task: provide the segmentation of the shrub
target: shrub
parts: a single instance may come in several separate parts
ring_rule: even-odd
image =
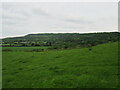
[[[43,49],[34,49],[30,51],[37,52],[41,52],[45,50]]]

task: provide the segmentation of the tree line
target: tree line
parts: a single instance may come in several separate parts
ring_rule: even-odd
[[[52,49],[64,49],[78,47],[87,47],[94,46],[100,44],[111,42],[114,42],[119,41],[119,32],[104,32],[102,33],[87,33],[83,34],[77,33],[49,33],[45,34],[47,33],[41,34],[30,34],[23,37],[19,37],[9,38],[2,39],[2,46],[5,47],[5,46],[8,47],[8,46],[11,47],[24,47],[41,46],[49,46],[51,50]]]

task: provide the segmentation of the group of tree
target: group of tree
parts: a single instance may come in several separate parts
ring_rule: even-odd
[[[2,39],[2,44],[3,48],[5,46],[9,46],[13,47],[17,46],[21,47],[25,46],[23,47],[39,46],[50,46],[51,49],[64,49],[78,47],[89,47],[94,46],[100,44],[111,42],[114,42],[119,41],[119,35],[120,33],[118,32],[104,32],[102,33],[86,33],[82,34],[78,33],[52,33],[36,34],[31,34],[21,37],[8,38]]]

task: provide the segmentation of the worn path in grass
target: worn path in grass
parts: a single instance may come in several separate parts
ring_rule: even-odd
[[[92,51],[89,51],[88,48],[77,49],[65,50],[57,50],[41,52],[20,52],[16,51],[10,52],[3,52],[3,88],[113,88],[117,87],[118,83],[118,43],[109,43],[107,44],[100,45],[92,47]]]

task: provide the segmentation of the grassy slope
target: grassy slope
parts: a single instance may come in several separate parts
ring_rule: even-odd
[[[118,80],[117,73],[117,68],[118,68],[117,64],[118,54],[117,49],[118,51],[117,43],[108,43],[110,44],[106,44],[95,46],[92,51],[88,51],[88,49],[86,48],[80,49],[62,50],[56,51],[36,52],[3,52],[3,87],[6,88],[28,88],[26,87],[33,88],[45,88],[49,87],[49,88],[53,87],[76,88],[112,88],[117,87]]]

